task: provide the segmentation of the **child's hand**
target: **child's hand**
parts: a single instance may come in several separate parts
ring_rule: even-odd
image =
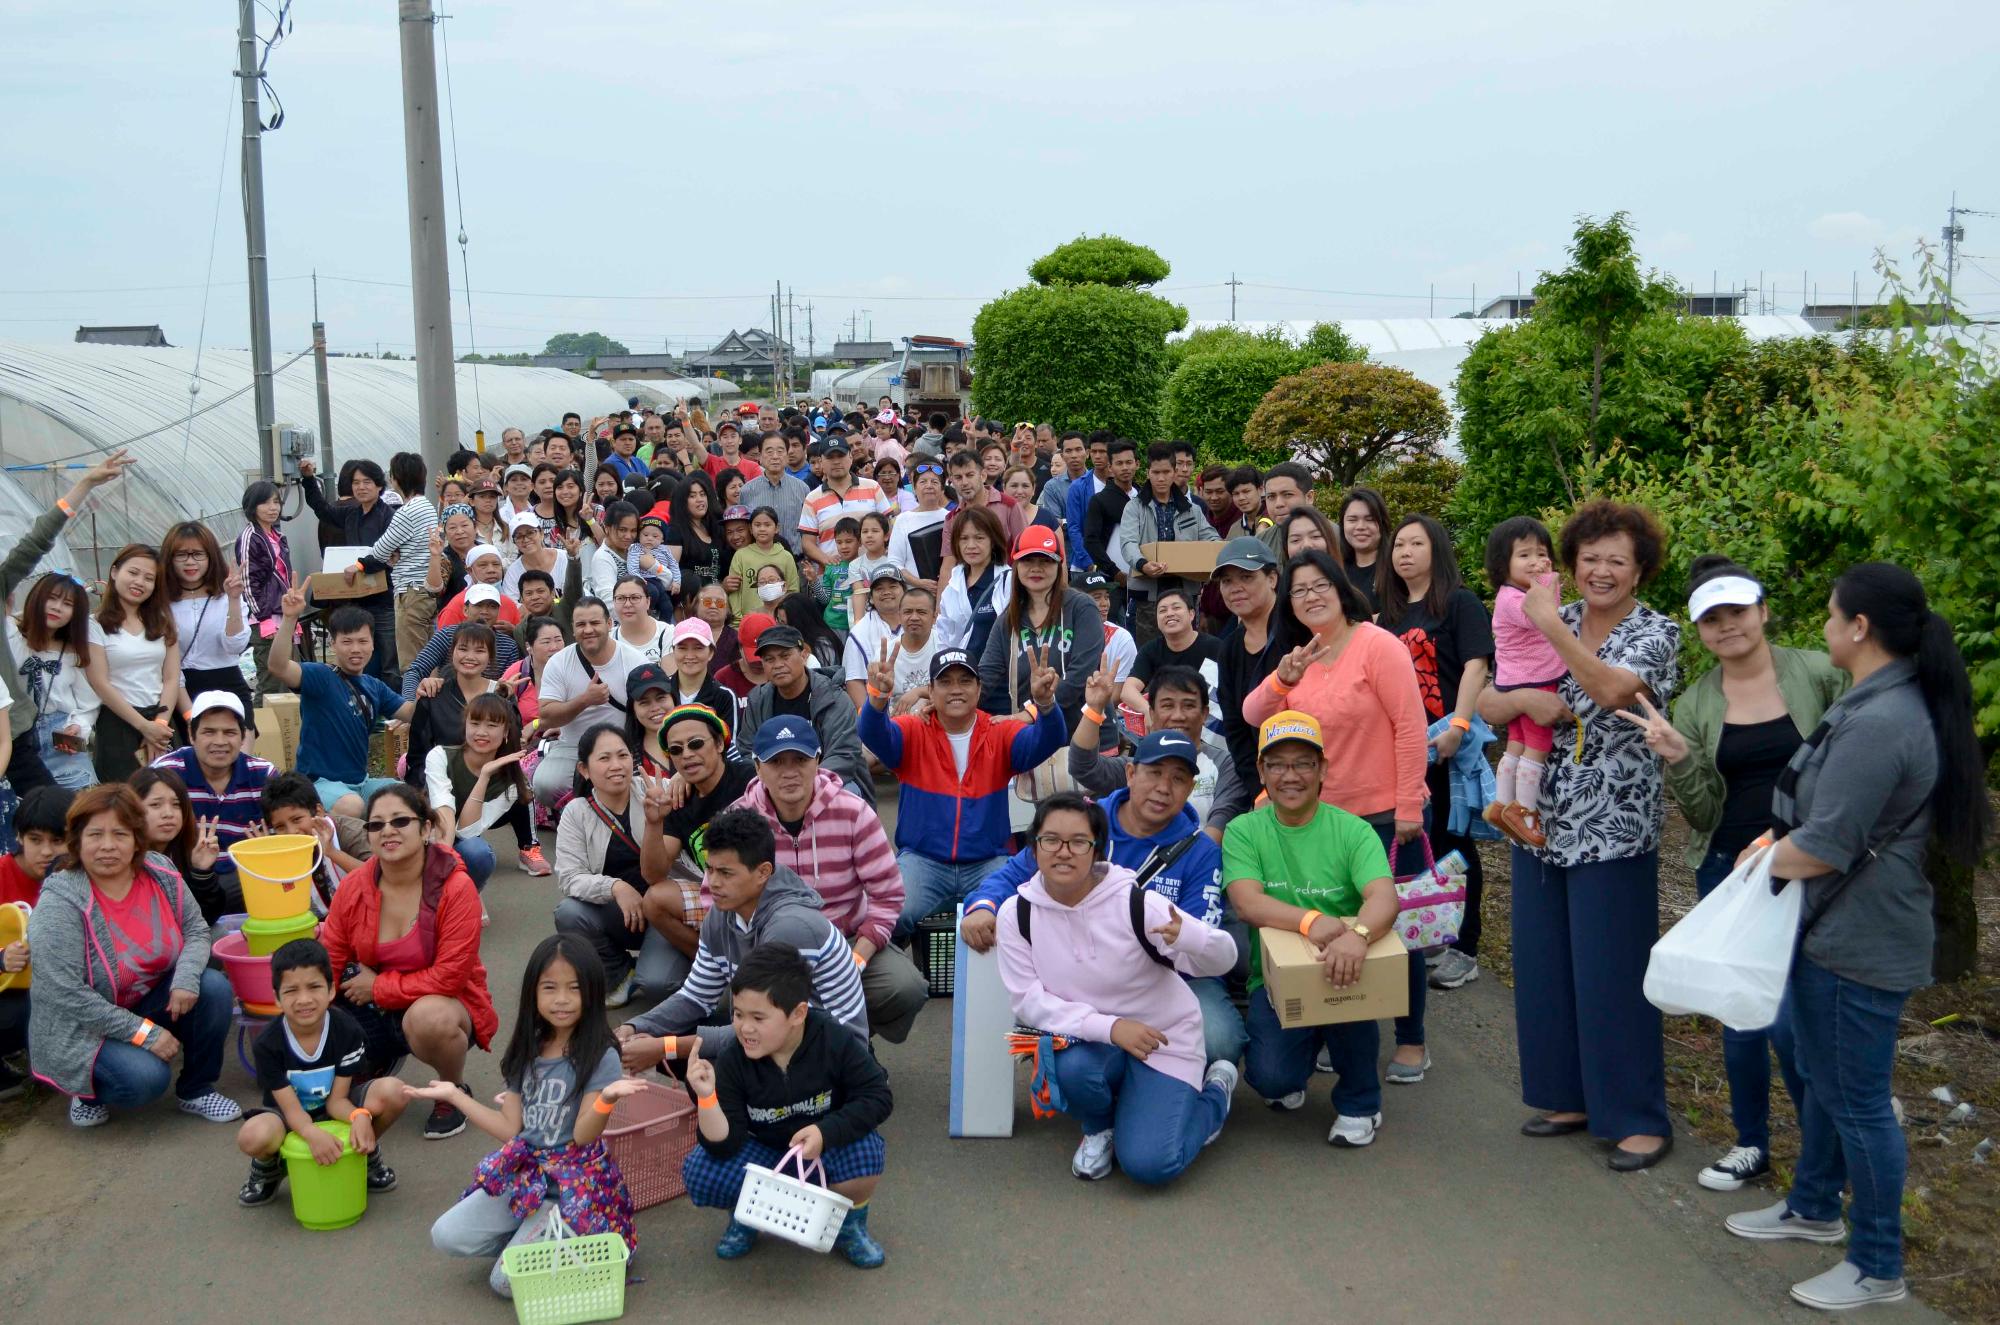
[[[455,1083],[441,1080],[434,1080],[426,1086],[417,1086],[404,1082],[400,1083],[406,1099],[423,1099],[435,1102],[455,1102],[460,1090]]]
[[[715,1089],[715,1072],[712,1063],[700,1057],[699,1039],[691,1036],[691,1045],[684,1068],[687,1085],[692,1089],[698,1098],[713,1094]]]
[[[819,1159],[823,1152],[824,1145],[822,1133],[816,1125],[810,1125],[793,1134],[790,1144],[798,1149],[803,1160],[808,1161]]]
[[[1535,582],[1523,597],[1522,613],[1532,623],[1545,629],[1560,625],[1559,610],[1561,605],[1556,576],[1552,573],[1536,577]]]
[[[377,1141],[372,1115],[365,1112],[355,1114],[350,1122],[349,1141],[355,1151],[364,1154],[368,1154],[374,1151]]]
[[[663,1061],[665,1054],[664,1041],[660,1038],[636,1033],[620,1043],[620,1056],[624,1070],[630,1073],[644,1072],[656,1067]]]
[[[642,1079],[635,1077],[623,1077],[601,1088],[598,1098],[613,1104],[622,1099],[637,1095],[645,1088],[646,1084]]]
[[[321,1127],[315,1125],[310,1127],[302,1134],[314,1162],[322,1167],[332,1165],[342,1157],[343,1147],[339,1139]]]

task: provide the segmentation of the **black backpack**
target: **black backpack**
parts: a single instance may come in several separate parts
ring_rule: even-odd
[[[1143,889],[1135,887],[1128,890],[1129,913],[1132,932],[1142,952],[1155,963],[1170,970],[1175,970],[1173,961],[1159,951],[1147,937]],[[1032,948],[1031,917],[1035,907],[1017,899],[1017,923],[1023,942]]]

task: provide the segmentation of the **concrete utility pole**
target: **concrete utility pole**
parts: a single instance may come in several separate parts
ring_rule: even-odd
[[[315,271],[313,279],[314,317],[312,325],[315,378],[321,459],[320,472],[331,475],[336,473],[333,456],[329,381],[324,323],[320,320],[317,299],[317,280]]]
[[[431,474],[442,474],[459,443],[449,289],[447,231],[443,190],[440,129],[433,34],[434,14],[430,0],[398,0],[415,338],[418,389],[420,451]]]
[[[239,0],[239,75],[242,106],[242,189],[244,201],[255,412],[261,473],[267,481],[276,477],[272,448],[272,429],[276,421],[269,307],[267,254],[261,161],[261,116],[254,0]]]
[[[1956,195],[1954,190],[1948,213],[1948,222],[1942,233],[1946,255],[1945,299],[1948,321],[1954,310],[1955,298],[1955,277],[1958,242],[1964,238],[1964,229],[1958,222],[1959,209],[1956,203]]]
[[[1237,319],[1237,288],[1243,284],[1232,270],[1231,278],[1226,283],[1231,290],[1231,302],[1230,321],[1232,325]]]

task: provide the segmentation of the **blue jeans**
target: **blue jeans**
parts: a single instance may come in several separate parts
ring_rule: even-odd
[[[1286,1029],[1280,1025],[1266,988],[1261,986],[1250,995],[1247,1019],[1248,1044],[1244,1075],[1254,1091],[1269,1101],[1304,1089],[1312,1076],[1318,1051],[1324,1045],[1337,1078],[1331,1096],[1339,1115],[1370,1118],[1381,1110],[1382,1089],[1377,1064],[1380,1040],[1379,1025],[1373,1020]]]
[[[53,745],[53,734],[71,724],[71,714],[46,712],[37,720],[34,730],[34,740],[44,765],[57,785],[72,791],[80,791],[98,783],[95,769],[88,752],[71,753],[59,751]]]
[[[1643,980],[1652,946],[1658,939],[1658,852],[1569,867],[1555,866],[1518,845],[1512,849],[1513,894],[1511,911],[1516,1023],[1524,1103],[1543,1112],[1585,1112],[1592,1136],[1616,1142],[1628,1136],[1669,1136],[1671,1131],[1665,1098],[1662,1018],[1643,995]]]
[[[906,938],[922,918],[963,901],[1005,858],[1000,856],[955,862],[941,861],[904,848],[897,855],[897,865],[904,881],[905,900],[893,934],[897,940]]]
[[[1248,1039],[1243,1017],[1230,998],[1225,980],[1219,977],[1200,977],[1187,980],[1201,1007],[1206,1057],[1209,1063],[1220,1061],[1235,1064],[1242,1058]]]
[[[497,865],[494,850],[480,836],[462,836],[456,838],[453,844],[454,849],[460,857],[476,889],[483,890]]]
[[[349,794],[357,796],[365,805],[369,798],[382,788],[403,785],[402,780],[392,777],[366,777],[359,782],[345,783],[328,779],[314,779],[314,787],[323,807],[331,812],[336,801]]]
[[[226,1037],[234,1009],[234,996],[228,979],[212,967],[203,972],[198,1000],[188,1013],[176,1019],[165,1013],[171,986],[164,980],[132,1010],[171,1032],[182,1044],[182,1066],[175,1092],[180,1100],[194,1100],[212,1091],[221,1071]],[[113,1109],[137,1108],[164,1095],[171,1075],[171,1066],[148,1050],[126,1042],[106,1040],[100,1048],[94,1066],[92,1083],[94,1103]]]
[[[1149,1066],[1112,1044],[1075,1041],[1055,1055],[1056,1076],[1068,1112],[1088,1134],[1116,1128],[1112,1147],[1118,1164],[1131,1179],[1150,1186],[1167,1183],[1186,1170],[1214,1132],[1221,1127],[1229,1105],[1219,1083],[1199,1089]]]
[[[1782,1014],[1777,1024],[1759,1031],[1739,1031],[1724,1027],[1722,1033],[1725,1073],[1729,1085],[1731,1115],[1739,1146],[1753,1146],[1770,1153],[1770,1057],[1775,1048],[1786,1087],[1796,1105],[1803,1100],[1803,1088],[1794,1061],[1793,1036]],[[1695,874],[1698,896],[1704,898],[1734,870],[1734,857],[1726,852],[1710,852]]]
[[[1850,1228],[1846,1259],[1869,1277],[1892,1280],[1902,1276],[1901,1202],[1907,1167],[1907,1145],[1891,1105],[1891,1079],[1899,1017],[1909,993],[1875,989],[1820,968],[1801,953],[1795,960],[1782,1017],[1794,1035],[1797,1069],[1806,1089],[1799,1106],[1801,1149],[1787,1206],[1802,1219],[1831,1220],[1840,1218],[1842,1186],[1851,1185]]]
[[[1428,987],[1428,968],[1421,953],[1412,952],[1408,962],[1408,1012],[1394,1021],[1395,1043],[1399,1046],[1421,1046],[1425,1044],[1424,1024]],[[1379,825],[1371,819],[1391,863],[1392,875],[1413,875],[1424,869],[1423,848],[1420,841],[1413,841],[1398,848],[1395,843],[1393,822]],[[1423,821],[1427,832],[1431,822],[1431,809],[1426,805]]]

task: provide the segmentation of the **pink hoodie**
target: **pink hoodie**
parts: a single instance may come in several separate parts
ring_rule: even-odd
[[[997,928],[998,961],[1017,1021],[1024,1025],[1082,1040],[1110,1043],[1112,1023],[1121,1018],[1137,1020],[1160,1032],[1167,1042],[1146,1060],[1150,1066],[1200,1090],[1206,1065],[1201,1005],[1184,980],[1138,951],[1126,896],[1137,880],[1134,871],[1121,865],[1098,864],[1096,885],[1074,908],[1060,904],[1047,893],[1039,872],[999,908]],[[1144,910],[1149,938],[1184,976],[1224,976],[1237,959],[1233,941],[1223,931],[1182,914],[1178,939],[1172,946],[1152,931],[1170,923],[1170,902],[1147,892]],[[1033,946],[1021,938],[1016,909],[1024,904],[1035,907]]]

